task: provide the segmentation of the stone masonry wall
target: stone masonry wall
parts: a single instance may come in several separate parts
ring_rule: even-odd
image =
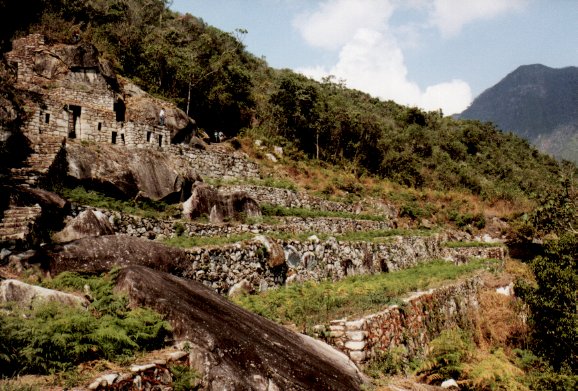
[[[290,282],[312,280],[338,280],[353,274],[368,274],[392,271],[413,267],[421,262],[437,259],[458,263],[466,262],[470,258],[488,258],[505,259],[507,250],[503,247],[455,248],[445,248],[443,244],[448,239],[446,233],[427,236],[391,236],[383,243],[339,241],[332,237],[322,241],[313,235],[308,241],[286,240],[271,240],[284,248],[285,266],[274,269],[267,266],[267,257],[260,242],[247,241],[223,246],[210,246],[188,249],[192,266],[188,275],[223,293],[241,281],[247,280],[252,289],[258,291]],[[192,236],[224,236],[250,232],[266,235],[269,230],[291,233],[304,232],[323,232],[330,233],[376,229],[387,229],[386,222],[364,221],[337,218],[323,219],[303,219],[286,217],[286,223],[274,226],[260,225],[218,225],[194,223],[184,223],[185,230]],[[176,222],[137,217],[103,210],[118,234],[124,234],[151,239],[175,236]],[[72,211],[75,215],[85,208],[74,206]]]
[[[203,178],[237,179],[241,178],[250,179],[260,179],[260,174],[259,165],[249,160],[246,154],[239,152],[228,153],[217,151],[208,151],[196,149],[183,145],[172,145],[167,148],[170,152],[184,156]]]
[[[293,240],[289,241],[269,240],[281,246],[284,252],[285,263],[271,268],[268,264],[269,255],[260,241],[253,240],[222,246],[195,247],[186,250],[191,259],[191,268],[185,273],[184,277],[198,280],[221,293],[227,293],[232,286],[242,283],[254,291],[262,291],[288,283],[306,281],[339,280],[349,275],[370,274],[405,269],[426,261],[438,258],[441,246],[441,238],[437,236],[430,237],[395,237],[391,243],[383,244],[376,244],[365,242],[342,242],[331,238],[325,241],[313,240],[301,242]]]
[[[394,207],[380,202],[376,202],[348,203],[331,201],[309,195],[309,194],[288,189],[274,188],[262,186],[250,185],[232,185],[230,186],[222,186],[218,189],[224,193],[231,193],[239,191],[245,191],[261,204],[263,203],[288,207],[311,209],[325,211],[339,212],[358,213],[365,211],[370,211],[379,213],[391,218],[395,217],[397,213]]]
[[[170,130],[166,127],[156,126],[117,119],[115,109],[120,97],[111,88],[97,68],[72,69],[64,76],[49,73],[58,69],[60,59],[51,50],[58,50],[45,45],[44,38],[41,34],[33,34],[13,41],[13,51],[5,55],[9,61],[18,65],[18,74],[17,87],[42,94],[45,99],[42,105],[33,104],[29,105],[30,115],[24,127],[25,132],[32,134],[51,134],[83,140],[139,147],[150,146],[166,146],[170,144]]]
[[[332,321],[328,324],[316,326],[316,331],[319,337],[346,353],[355,363],[361,364],[380,355],[397,346],[403,346],[407,357],[411,359],[422,354],[425,347],[445,329],[456,327],[464,329],[471,329],[472,325],[470,318],[471,312],[478,307],[477,294],[482,282],[477,278],[473,278],[468,280],[425,292],[418,292],[405,299],[401,306],[394,305],[380,312],[354,320],[342,319]]]
[[[114,227],[117,233],[152,239],[161,239],[176,236],[176,226],[181,225],[184,229],[183,234],[187,236],[217,236],[236,235],[245,233],[264,234],[272,230],[282,233],[294,233],[311,232],[336,235],[342,233],[373,230],[385,230],[391,228],[391,223],[387,221],[355,220],[344,218],[314,218],[284,217],[279,218],[280,223],[273,226],[264,224],[212,224],[178,220],[160,220],[153,218],[145,218],[121,213],[102,210]],[[78,214],[83,208],[76,208],[74,214]]]

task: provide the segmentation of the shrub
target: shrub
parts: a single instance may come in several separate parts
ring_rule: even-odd
[[[77,290],[85,285],[89,286],[94,299],[87,310],[76,307],[67,307],[57,303],[42,303],[29,310],[6,308],[7,312],[0,320],[0,333],[3,337],[0,346],[0,376],[12,376],[22,373],[37,373],[46,374],[53,371],[65,370],[86,361],[101,358],[112,360],[119,360],[132,355],[137,351],[150,350],[162,347],[170,331],[169,325],[156,313],[148,309],[129,309],[126,298],[113,294],[111,276],[99,278],[95,277],[83,277],[73,273],[64,273],[47,285]]]
[[[173,376],[173,391],[199,390],[199,385],[197,385],[198,374],[191,368],[187,366],[181,365],[175,365],[170,368],[170,370]]]
[[[454,222],[458,227],[462,228],[468,226],[472,226],[478,229],[484,228],[486,224],[485,216],[481,213],[473,214],[468,213],[462,214],[456,211],[451,211],[448,216],[450,221]]]
[[[577,268],[578,252],[578,235],[568,234],[558,240],[548,242],[545,255],[537,257],[530,263],[536,280],[536,286],[521,282],[516,283],[515,291],[529,306],[534,351],[549,361],[555,370],[566,369],[576,374],[578,358],[578,348],[576,344],[578,337],[578,315],[576,311],[577,304],[578,276]]]
[[[443,330],[439,337],[433,340],[430,345],[431,351],[427,360],[422,364],[417,373],[423,379],[430,383],[434,383],[438,384],[442,381],[448,378],[459,379],[463,370],[463,362],[469,359],[473,351],[473,346],[470,336],[460,329],[450,329],[448,330]]]

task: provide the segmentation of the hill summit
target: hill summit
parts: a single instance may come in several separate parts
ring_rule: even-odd
[[[505,131],[510,131],[528,140],[543,151],[560,158],[578,162],[578,67],[552,68],[539,64],[521,66],[509,74],[498,83],[485,91],[475,99],[471,106],[458,116],[463,119],[474,119],[493,122]]]

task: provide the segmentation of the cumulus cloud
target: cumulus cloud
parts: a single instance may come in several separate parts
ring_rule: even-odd
[[[293,24],[300,32],[307,43],[313,46],[331,50],[338,49],[348,42],[360,27],[378,30],[385,24],[395,9],[389,0],[329,0],[321,3],[317,9],[311,12],[306,12],[299,15],[294,19]]]
[[[361,90],[383,99],[391,99],[401,104],[420,107],[427,110],[437,110],[441,108],[447,115],[463,111],[471,101],[472,96],[470,88],[467,83],[457,80],[428,87],[424,92],[418,85],[408,79],[407,69],[404,63],[403,53],[393,37],[379,32],[367,29],[359,29],[349,43],[343,46],[339,55],[339,62],[330,68],[317,67],[299,70],[303,73],[318,80],[330,74],[339,79],[344,79],[349,87]]]
[[[391,99],[402,104],[420,107],[427,110],[436,110],[441,108],[447,115],[463,111],[471,103],[472,97],[471,89],[465,81],[456,79],[422,88],[410,78],[404,59],[403,48],[412,47],[411,43],[399,41],[400,36],[407,40],[407,31],[415,31],[416,20],[412,20],[403,25],[397,25],[394,30],[390,25],[390,20],[395,11],[403,7],[419,11],[426,20],[421,21],[422,25],[438,29],[444,38],[449,38],[459,33],[464,25],[480,19],[487,19],[521,8],[528,0],[433,0],[413,0],[409,1],[391,0],[324,0],[312,11],[298,15],[293,24],[308,44],[312,46],[339,52],[338,62],[330,67],[315,66],[298,71],[317,79],[330,75],[345,81],[348,87],[358,89],[383,99]],[[411,34],[413,40],[419,39],[419,35]]]
[[[439,30],[444,38],[452,37],[459,33],[464,25],[480,19],[490,19],[505,13],[521,9],[527,4],[528,0],[458,0],[435,0],[431,17],[431,21]]]

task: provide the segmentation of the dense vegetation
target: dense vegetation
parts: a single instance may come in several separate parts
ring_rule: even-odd
[[[144,308],[130,309],[126,298],[113,293],[114,273],[101,277],[85,277],[67,272],[61,274],[53,280],[45,283],[48,287],[61,290],[82,291],[89,287],[92,301],[88,309],[63,306],[56,302],[39,302],[30,309],[0,308],[3,314],[0,318],[0,377],[31,373],[41,373],[46,374],[69,369],[83,362],[102,358],[116,361],[130,359],[136,352],[157,349],[165,345],[165,338],[170,334],[170,327],[159,314]]]
[[[33,0],[26,18],[18,18],[12,2],[0,1],[0,14],[11,23],[2,24],[2,45],[7,49],[9,37],[31,31],[43,32],[52,42],[70,42],[73,34],[79,33],[82,40],[95,44],[104,56],[112,62],[119,73],[131,79],[148,91],[172,100],[196,119],[199,126],[210,134],[215,130],[224,131],[229,137],[241,133],[281,145],[295,157],[308,157],[343,166],[357,175],[372,174],[412,187],[427,187],[440,190],[463,189],[491,200],[504,199],[509,200],[551,190],[561,169],[556,161],[539,153],[520,138],[504,133],[489,123],[458,121],[443,116],[442,112],[429,112],[401,106],[391,101],[383,102],[364,93],[346,88],[329,77],[322,82],[317,82],[288,70],[273,70],[262,60],[245,51],[241,40],[246,31],[223,32],[190,15],[182,15],[167,9],[167,0],[101,0],[88,2]]]

